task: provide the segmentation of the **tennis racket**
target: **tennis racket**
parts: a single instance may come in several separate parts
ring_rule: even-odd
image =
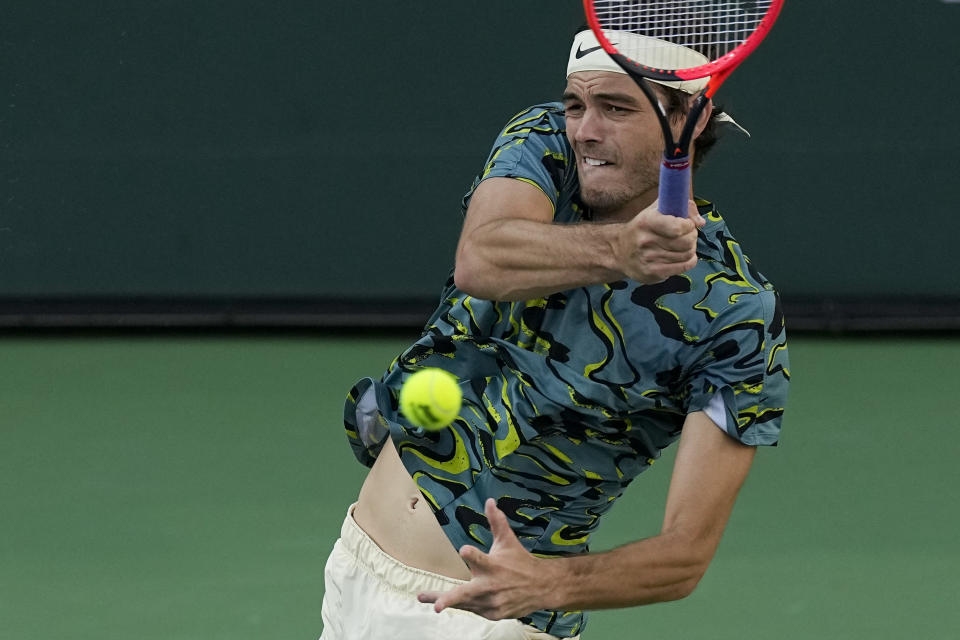
[[[633,78],[650,101],[659,119],[665,142],[664,157],[660,172],[658,209],[663,213],[686,218],[690,187],[689,147],[698,119],[715,92],[737,66],[754,51],[770,30],[782,7],[782,0],[583,0],[587,21],[602,47],[625,72]],[[665,81],[690,81],[710,78],[691,106],[678,140],[674,138],[667,115],[646,79]]]

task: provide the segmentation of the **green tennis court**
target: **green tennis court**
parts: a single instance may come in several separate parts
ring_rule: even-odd
[[[365,471],[353,459],[341,429],[342,398],[361,375],[378,375],[413,333],[339,338],[317,335],[35,335],[0,339],[0,639],[309,639],[319,637],[323,562]],[[956,542],[960,511],[954,492],[960,487],[960,412],[957,397],[960,339],[799,338],[791,342],[793,381],[781,447],[761,451],[712,568],[693,597],[677,603],[594,614],[584,638],[782,639],[954,639],[960,629],[957,595],[960,555]],[[632,485],[593,542],[596,551],[657,532],[672,460],[669,454]]]

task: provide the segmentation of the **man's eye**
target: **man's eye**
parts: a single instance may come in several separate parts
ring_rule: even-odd
[[[581,113],[583,109],[582,105],[574,103],[575,104],[569,104],[565,106],[565,112],[568,114],[577,114]]]

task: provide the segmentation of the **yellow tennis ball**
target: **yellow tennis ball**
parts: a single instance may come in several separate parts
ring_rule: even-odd
[[[449,425],[458,415],[462,402],[462,393],[456,377],[446,371],[436,368],[425,368],[408,377],[401,388],[399,398],[401,411],[410,422],[427,430],[439,430]]]

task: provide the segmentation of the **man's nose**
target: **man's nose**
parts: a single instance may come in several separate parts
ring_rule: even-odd
[[[596,109],[591,109],[587,108],[584,112],[580,120],[579,125],[576,131],[575,140],[578,142],[592,142],[599,141],[602,137],[602,121],[599,114]]]

